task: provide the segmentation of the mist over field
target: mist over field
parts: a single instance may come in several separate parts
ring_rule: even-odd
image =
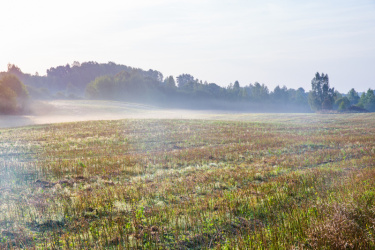
[[[204,110],[182,109],[170,109],[135,103],[112,101],[90,100],[53,100],[45,101],[33,101],[29,108],[31,114],[25,115],[0,115],[0,128],[5,128],[57,123],[99,120],[139,119],[189,119],[212,120],[239,120],[254,121],[260,118],[268,120],[282,120],[286,121],[291,118],[303,121],[304,116],[309,114],[289,114],[265,113],[255,112],[251,113],[242,111],[224,110]]]
[[[209,119],[220,114],[224,115],[234,112],[213,110],[203,110],[166,109],[160,108],[154,106],[131,103],[111,101],[70,100],[54,100],[52,101],[37,101],[30,105],[30,115],[0,115],[0,128],[27,126],[28,125],[50,124],[55,123],[84,121],[97,120],[139,119]]]

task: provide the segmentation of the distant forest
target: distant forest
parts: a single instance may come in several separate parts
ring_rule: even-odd
[[[256,112],[318,112],[330,110],[357,112],[375,111],[375,99],[374,90],[370,89],[361,95],[353,89],[345,94],[340,93],[329,86],[329,75],[317,73],[311,81],[312,90],[307,92],[302,88],[295,89],[278,86],[271,90],[266,86],[257,82],[243,86],[237,81],[231,83],[226,87],[222,87],[214,83],[203,82],[189,74],[182,74],[176,77],[170,76],[164,77],[161,72],[154,70],[145,70],[117,64],[112,62],[107,63],[87,62],[81,63],[75,62],[71,65],[48,68],[46,76],[40,76],[37,72],[33,75],[24,73],[15,65],[9,63],[7,72],[0,72],[0,112],[4,113],[8,109],[6,105],[12,98],[12,111],[21,110],[24,106],[25,101],[20,105],[20,98],[15,91],[11,89],[7,79],[11,76],[20,80],[26,90],[21,93],[22,100],[26,100],[26,95],[33,99],[93,99],[126,101],[144,103],[171,108],[216,109],[238,110]]]

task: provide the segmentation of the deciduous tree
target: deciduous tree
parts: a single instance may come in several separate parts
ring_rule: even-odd
[[[0,81],[0,113],[12,113],[25,110],[29,95],[25,85],[15,76],[10,74],[6,74]]]
[[[312,110],[317,111],[324,109],[328,110],[332,109],[334,102],[335,92],[334,88],[330,88],[328,75],[323,73],[321,75],[317,72],[315,76],[311,81],[312,89],[309,94],[309,104]]]

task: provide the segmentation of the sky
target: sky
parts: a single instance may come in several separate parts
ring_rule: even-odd
[[[239,80],[241,87],[255,82],[264,83],[271,90],[278,85],[293,88],[303,87],[306,91],[311,89],[311,80],[317,72],[328,73],[330,80],[330,85],[341,92],[347,92],[353,87],[358,91],[364,91],[370,88],[375,88],[375,0],[316,0],[312,1],[282,0],[127,0],[120,1],[52,0],[13,0],[2,2],[0,13],[0,71],[6,71],[8,62],[17,65],[23,72],[44,75],[48,68],[75,62],[95,61],[100,63],[113,62],[139,68],[158,70],[166,76],[188,73],[203,81],[213,82],[221,86],[227,86],[232,82]]]

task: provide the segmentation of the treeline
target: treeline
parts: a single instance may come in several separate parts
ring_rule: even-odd
[[[329,82],[329,78],[327,74],[322,74],[316,73],[315,77],[312,79],[311,83],[312,89],[309,93],[309,97],[308,101],[310,106],[313,111],[319,111],[336,110],[340,111],[363,112],[375,112],[375,99],[374,90],[370,89],[365,93],[362,93],[361,98],[354,88],[353,88],[345,95],[342,94],[330,87]]]
[[[219,109],[242,110],[257,112],[305,112],[330,110],[349,111],[375,111],[375,104],[374,91],[370,89],[361,95],[353,89],[348,94],[342,94],[330,87],[328,75],[317,73],[311,82],[312,90],[307,92],[302,88],[294,89],[278,86],[271,90],[266,86],[257,82],[243,86],[237,81],[231,83],[226,87],[222,87],[214,83],[203,82],[189,74],[182,74],[176,77],[170,76],[165,78],[161,72],[154,70],[144,70],[116,64],[112,62],[107,63],[87,62],[81,63],[75,62],[71,65],[60,66],[48,69],[46,75],[40,76],[37,72],[33,75],[24,73],[15,65],[9,63],[7,72],[0,72],[0,78],[12,75],[16,77],[27,86],[27,91],[33,99],[75,99],[80,98],[114,100],[139,102],[174,108]],[[1,90],[2,103],[11,103],[9,110],[21,110],[19,102],[14,105],[15,96],[8,91]]]
[[[88,84],[86,90],[86,97],[90,99],[107,99],[116,100],[137,101],[171,107],[188,108],[208,108],[235,109],[259,111],[274,111],[309,112],[310,110],[307,99],[307,94],[302,87],[296,90],[278,86],[271,92],[265,84],[256,83],[241,87],[238,81],[233,82],[227,87],[221,87],[214,83],[203,82],[188,74],[178,75],[175,81],[174,76],[168,76],[162,82],[159,76],[150,75],[143,71],[134,69],[129,72],[124,71],[119,73],[114,76],[102,76],[97,78]]]
[[[323,112],[332,110],[336,110],[344,112],[375,112],[375,105],[374,90],[370,89],[365,93],[360,96],[353,87],[347,94],[343,94],[332,88],[330,88],[328,75],[316,73],[315,77],[311,81],[312,90],[306,93],[303,88],[293,89],[277,86],[271,91],[265,85],[258,82],[241,87],[238,81],[231,83],[226,87],[221,87],[214,83],[203,82],[195,78],[189,74],[183,74],[176,77],[176,80],[171,76],[166,77],[162,82],[159,77],[145,74],[143,70],[133,70],[129,72],[121,72],[114,76],[104,76],[97,78],[88,84],[86,90],[86,97],[90,99],[103,99],[137,101],[160,104],[170,107],[235,109],[263,112]]]
[[[133,68],[123,65],[119,65],[112,62],[107,63],[87,62],[81,63],[75,62],[71,65],[67,64],[63,66],[52,67],[46,71],[47,74],[42,76],[37,72],[33,75],[22,72],[20,68],[13,64],[8,64],[8,68],[7,72],[1,72],[0,75],[12,74],[16,76],[27,86],[31,96],[38,99],[49,98],[59,98],[68,97],[72,98],[83,97],[84,95],[87,84],[99,76],[108,75],[114,75],[122,71],[131,71]]]

